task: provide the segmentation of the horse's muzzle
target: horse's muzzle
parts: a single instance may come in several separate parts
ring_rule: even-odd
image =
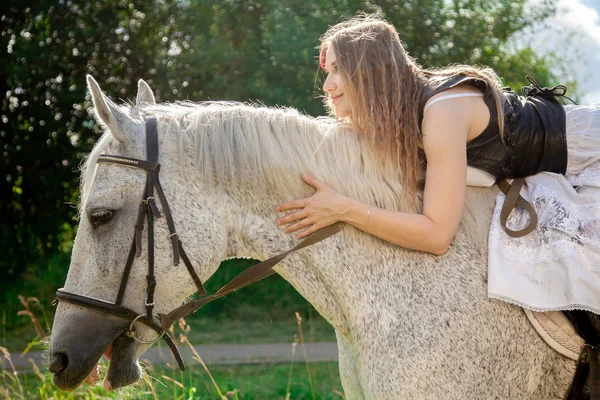
[[[66,308],[60,305],[56,315],[50,341],[49,360],[48,370],[53,374],[53,382],[60,389],[69,391],[77,388],[93,371],[102,355],[112,342],[118,336],[128,328],[127,322],[120,318],[104,315],[97,312],[71,307]]]

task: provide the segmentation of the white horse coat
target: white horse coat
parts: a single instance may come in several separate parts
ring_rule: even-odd
[[[293,110],[218,103],[156,105],[149,87],[141,80],[135,108],[119,108],[105,98],[94,79],[88,78],[98,120],[107,129],[86,162],[82,175],[81,216],[65,290],[114,302],[131,238],[145,179],[143,171],[116,165],[95,165],[100,153],[145,159],[144,118],[157,117],[160,143],[161,182],[169,202],[178,234],[203,282],[213,274],[222,260],[232,257],[267,258],[293,246],[297,240],[276,226],[275,206],[284,200],[308,196],[313,190],[301,182],[300,172],[308,172],[344,195],[387,209],[417,211],[404,197],[393,165],[378,171],[366,143],[358,135],[331,120],[306,117]],[[340,374],[347,399],[562,399],[575,370],[575,363],[550,349],[534,331],[520,308],[486,298],[487,237],[496,189],[468,188],[461,226],[448,253],[439,257],[390,245],[346,225],[339,234],[288,257],[275,268],[334,326],[339,348]],[[54,381],[61,389],[74,389],[87,377],[106,348],[111,348],[112,361],[104,383],[107,388],[116,388],[135,382],[141,375],[137,360],[147,347],[120,335],[127,323],[117,318],[63,302],[58,305],[51,338],[51,370],[55,371]],[[156,220],[156,312],[169,313],[196,290],[185,268],[172,266],[171,249],[165,222]],[[124,305],[143,314],[146,285],[146,251],[134,264]],[[146,336],[154,336],[146,327],[138,327]]]

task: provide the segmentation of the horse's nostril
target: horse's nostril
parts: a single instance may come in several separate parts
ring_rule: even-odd
[[[68,358],[66,354],[65,353],[57,352],[52,355],[52,358],[49,366],[48,369],[51,373],[55,374],[59,373],[63,371],[67,368],[68,364]]]

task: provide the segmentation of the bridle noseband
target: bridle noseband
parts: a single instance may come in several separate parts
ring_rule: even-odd
[[[168,330],[176,321],[193,313],[209,302],[249,285],[275,273],[271,268],[292,252],[311,245],[331,236],[341,230],[337,224],[320,229],[293,248],[255,265],[243,272],[212,295],[188,301],[167,314],[153,313],[156,282],[154,271],[154,219],[162,216],[156,204],[155,189],[168,225],[173,254],[173,264],[177,266],[181,258],[197,288],[199,296],[206,294],[203,284],[194,269],[178,237],[168,203],[159,180],[160,164],[158,164],[158,143],[157,122],[155,118],[151,118],[146,121],[146,138],[147,160],[143,160],[113,155],[99,155],[98,163],[114,164],[146,170],[146,181],[143,198],[139,207],[134,236],[131,245],[115,303],[58,289],[54,303],[62,301],[99,311],[128,320],[129,328],[123,333],[130,338],[144,344],[152,344],[163,338],[171,350],[181,370],[185,370],[185,365],[177,347],[169,335]],[[122,305],[124,295],[134,259],[141,256],[144,221],[148,226],[147,238],[148,254],[148,265],[147,284],[144,314],[140,314]],[[143,340],[136,337],[134,327],[135,322],[141,322],[157,332],[157,337],[151,340]]]

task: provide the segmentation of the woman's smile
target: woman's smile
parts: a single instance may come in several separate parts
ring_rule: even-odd
[[[334,103],[338,100],[344,95],[342,94],[338,94],[340,95],[332,95],[331,98],[332,102],[334,102]]]

